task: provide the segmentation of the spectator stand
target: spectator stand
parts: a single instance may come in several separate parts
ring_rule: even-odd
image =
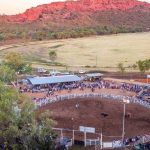
[[[50,84],[63,83],[74,82],[81,81],[81,78],[75,75],[63,75],[61,76],[56,76],[42,77],[37,77],[29,78],[27,79],[32,86]]]

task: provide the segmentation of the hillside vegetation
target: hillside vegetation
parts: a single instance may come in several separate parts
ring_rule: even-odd
[[[7,40],[18,39],[23,41],[26,40],[30,41],[31,40],[59,39],[82,37],[92,35],[96,35],[113,34],[122,33],[135,32],[150,31],[150,3],[142,2],[135,0],[79,0],[77,1],[71,1],[52,3],[38,6],[34,8],[29,9],[25,12],[21,14],[10,16],[5,16],[7,15],[0,16],[0,39],[1,43]]]

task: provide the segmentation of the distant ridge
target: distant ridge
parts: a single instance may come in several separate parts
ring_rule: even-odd
[[[51,16],[58,11],[60,12],[60,11],[62,12],[57,14],[60,15],[61,15],[62,18],[66,18],[70,16],[72,12],[73,13],[81,13],[86,12],[90,14],[91,13],[97,12],[100,11],[108,11],[112,10],[117,11],[117,10],[122,11],[132,11],[132,9],[135,11],[140,11],[149,12],[150,10],[150,4],[148,3],[135,0],[79,0],[77,1],[71,1],[59,2],[55,2],[48,4],[40,5],[36,7],[27,10],[23,13],[18,15],[7,16],[3,16],[7,21],[12,22],[18,22],[35,21],[43,17],[44,18],[46,19],[49,16]]]
[[[23,13],[15,15],[6,15],[0,16],[0,33],[5,33],[5,39],[19,38],[32,39],[37,39],[41,40],[43,39],[56,38],[56,39],[60,38],[81,37],[90,35],[95,34],[99,35],[104,34],[108,34],[124,32],[133,32],[150,31],[150,3],[133,0],[83,0],[71,1],[69,0],[64,2],[55,2],[48,4],[40,5],[36,7],[31,8],[27,10]]]

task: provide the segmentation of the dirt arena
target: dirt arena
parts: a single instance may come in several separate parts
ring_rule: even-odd
[[[108,138],[107,136],[121,136],[122,134],[122,129],[123,107],[123,103],[116,101],[106,99],[94,98],[84,98],[80,99],[66,100],[59,102],[55,103],[45,106],[40,109],[40,111],[43,111],[49,109],[52,113],[52,115],[53,119],[57,121],[57,123],[56,127],[61,128],[73,129],[78,130],[79,126],[83,126],[92,127],[96,128],[96,133],[100,133],[102,128],[103,134],[103,135],[107,135],[103,138],[105,139],[110,139],[112,140],[117,139],[121,139],[118,137],[114,138],[116,137]],[[131,114],[125,118],[125,137],[131,137],[135,136],[140,135],[150,134],[150,110],[139,105],[135,104],[127,104],[126,107],[126,114]],[[100,136],[98,135],[92,135],[88,134],[86,138],[96,138]],[[75,135],[75,139],[79,139],[78,138],[82,139],[83,135]],[[108,115],[106,118],[102,117],[101,113],[107,113]],[[67,135],[72,136],[72,133],[63,133]],[[76,108],[76,104],[80,104],[78,108]]]

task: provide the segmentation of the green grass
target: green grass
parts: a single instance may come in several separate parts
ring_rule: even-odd
[[[81,38],[74,39],[54,40],[46,41],[34,42],[23,44],[18,44],[15,47],[11,46],[5,46],[0,49],[0,59],[3,59],[6,54],[11,51],[15,51],[21,53],[28,62],[33,62],[37,65],[44,65],[49,67],[49,56],[48,54],[50,50],[56,50],[58,57],[56,61],[58,63],[55,65],[61,69],[68,65],[68,69],[77,70],[81,69],[89,70],[94,69],[111,71],[109,70],[117,70],[116,65],[121,62],[126,66],[126,67],[133,64],[137,61],[141,59],[142,60],[150,58],[150,46],[149,42],[150,36],[150,32],[146,33],[142,33],[122,34],[114,35],[96,36]],[[97,67],[96,64],[96,58],[97,60]]]

